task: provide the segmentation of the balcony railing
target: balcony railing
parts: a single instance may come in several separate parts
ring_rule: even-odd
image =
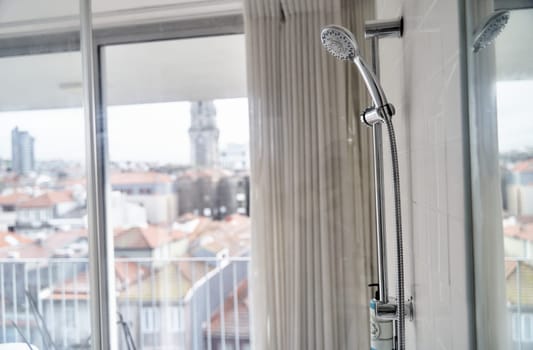
[[[119,348],[129,350],[134,348],[141,349],[249,349],[249,313],[247,300],[249,257],[237,258],[186,258],[164,259],[117,258],[115,264]],[[41,349],[78,349],[89,348],[90,329],[90,296],[88,273],[89,264],[87,259],[70,258],[50,259],[0,259],[0,343],[27,341]]]

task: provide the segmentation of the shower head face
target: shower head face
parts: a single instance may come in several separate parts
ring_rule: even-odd
[[[330,25],[323,28],[321,32],[321,40],[324,47],[331,55],[341,60],[351,60],[360,55],[357,43],[352,33],[342,26]]]
[[[489,16],[481,25],[476,32],[474,37],[473,48],[473,52],[477,52],[482,49],[490,45],[495,39],[503,30],[505,26],[508,22],[510,15],[509,11],[504,10],[502,11],[498,11]]]

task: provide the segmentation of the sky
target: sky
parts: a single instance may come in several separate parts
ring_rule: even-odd
[[[513,81],[502,81],[497,83],[498,130],[499,146],[500,152],[504,152],[512,150],[523,150],[527,148],[533,148],[533,112],[531,108],[531,101],[533,98],[533,80],[515,80]]]
[[[109,149],[111,161],[144,161],[180,164],[188,164],[190,156],[188,129],[190,125],[190,102],[173,102],[171,103],[160,103],[109,107],[108,111]],[[55,160],[84,161],[85,143],[83,109],[57,109],[0,113],[0,159],[11,159],[11,130],[18,126],[20,130],[28,131],[35,139],[35,155],[37,160]],[[221,147],[229,143],[248,143],[249,139],[247,98],[215,100],[217,112],[217,121],[220,132],[219,143]]]
[[[164,163],[188,164],[190,158],[188,131],[190,120],[190,104],[186,102],[164,103],[110,107],[108,111],[109,145],[111,161],[152,161]],[[0,159],[11,159],[11,130],[17,126],[35,137],[36,160],[50,160],[55,159],[84,161],[84,133],[83,114],[81,109],[59,109],[0,113]],[[500,151],[522,150],[533,146],[533,113],[530,108],[530,101],[533,96],[533,80],[497,82],[498,135]],[[233,99],[216,100],[217,120],[220,131],[219,145],[222,147],[229,143],[249,143],[248,110],[246,98]]]

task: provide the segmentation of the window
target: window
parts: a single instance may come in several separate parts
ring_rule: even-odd
[[[512,322],[512,341],[520,343],[529,343],[533,342],[533,314],[522,314],[514,313],[511,320]]]
[[[521,316],[522,322],[521,326],[522,328],[522,341],[525,342],[532,342],[533,340],[533,315],[527,314]]]
[[[207,332],[207,325],[218,311],[219,300],[229,298],[247,279],[250,242],[250,219],[244,211],[239,215],[236,193],[245,201],[249,195],[248,189],[239,188],[239,182],[244,183],[250,169],[238,166],[249,152],[248,108],[245,87],[244,35],[224,35],[211,37],[143,42],[104,46],[101,52],[105,65],[104,88],[108,134],[110,180],[114,188],[126,182],[138,197],[125,197],[112,222],[121,247],[116,259],[116,268],[119,276],[130,276],[130,284],[125,283],[116,301],[126,321],[131,323],[133,331],[142,329],[143,336],[138,342],[147,346],[157,344],[171,348],[200,348],[208,336],[217,337],[214,332]],[[137,304],[125,295],[135,299],[140,295],[148,301],[140,314],[130,311]],[[233,165],[227,169],[223,165],[223,153],[230,144],[237,144],[239,152],[225,152]],[[220,280],[231,282],[233,286],[220,288]],[[207,50],[216,50],[217,56],[201,54]],[[152,303],[159,308],[154,311]]]
[[[519,342],[521,337],[521,331],[520,327],[521,327],[520,319],[519,315],[515,313],[515,314],[512,315],[512,338],[514,342]]]
[[[42,316],[50,336],[58,348],[71,349],[83,344],[92,333],[88,303],[90,299],[87,286],[88,257],[87,250],[72,255],[67,246],[76,239],[88,237],[85,223],[86,207],[82,201],[76,203],[77,216],[70,217],[68,222],[52,227],[42,224],[53,213],[49,208],[67,199],[73,192],[85,197],[85,128],[82,104],[82,57],[78,50],[76,28],[79,23],[79,2],[68,0],[48,0],[45,11],[17,2],[7,11],[3,11],[0,52],[0,149],[0,198],[7,200],[15,214],[1,217],[0,232],[9,227],[11,236],[19,243],[1,249],[0,258],[1,309],[0,318],[0,344],[23,341],[23,337],[40,349],[49,347],[44,343],[38,318]],[[56,22],[58,18],[71,18],[71,34],[66,35],[58,27],[50,39],[49,30],[41,30],[44,23]],[[13,51],[3,43],[16,37],[17,49]],[[27,20],[37,25],[21,29],[20,24]],[[20,333],[11,326],[11,319],[19,325]],[[71,229],[71,222],[80,223],[76,230]],[[41,315],[34,313],[37,308]],[[21,39],[21,31],[26,32]],[[8,256],[12,262],[6,263]]]
[[[168,330],[171,332],[180,332],[184,330],[183,324],[183,310],[181,307],[177,306],[171,306],[168,311],[169,311],[168,316],[169,314],[168,325]]]
[[[152,333],[159,332],[160,326],[159,312],[159,308],[155,307],[144,307],[141,309],[142,319],[142,332],[147,333]]]

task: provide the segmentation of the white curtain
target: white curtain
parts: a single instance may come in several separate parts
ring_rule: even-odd
[[[366,284],[377,281],[374,275],[374,235],[370,130],[359,123],[358,113],[367,105],[366,95],[354,68],[349,63],[337,61],[322,49],[319,34],[322,26],[332,23],[344,25],[356,32],[360,44],[367,45],[362,37],[364,19],[374,18],[373,0],[247,0],[245,14],[251,133],[253,241],[252,246],[252,265],[253,341],[255,349],[307,349],[369,349],[368,304],[371,294]]]

